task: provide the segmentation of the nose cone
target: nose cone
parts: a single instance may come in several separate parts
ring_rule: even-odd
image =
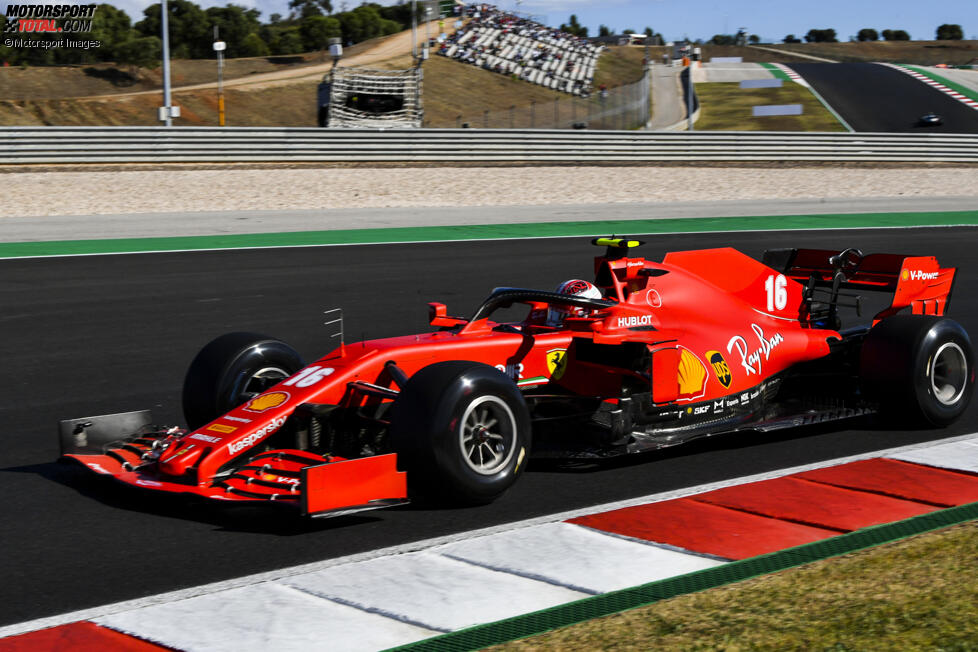
[[[160,459],[159,466],[160,471],[168,475],[179,476],[183,475],[198,462],[205,450],[203,447],[196,444],[189,444],[181,442],[169,450],[166,451]]]

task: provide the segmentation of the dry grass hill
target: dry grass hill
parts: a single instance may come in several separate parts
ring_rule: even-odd
[[[137,79],[126,69],[103,65],[36,68],[0,68],[0,125],[156,125],[156,107],[162,103],[160,70],[140,70]],[[319,52],[300,56],[239,59],[227,60],[225,70],[225,97],[227,124],[239,126],[316,126],[316,88],[327,67]],[[527,107],[532,103],[551,105],[558,92],[435,56],[425,63],[425,126],[456,126],[459,121],[481,116],[483,111],[504,112],[513,107]],[[175,101],[182,109],[179,124],[199,126],[217,125],[216,63],[212,60],[175,60],[170,67]],[[643,48],[611,48],[601,59],[594,84],[612,87],[640,78],[644,53]],[[344,51],[344,62],[356,62],[379,50],[390,55],[383,59],[370,58],[369,65],[390,68],[410,67],[410,45],[404,33],[359,44]],[[390,48],[388,44],[399,37],[407,47]],[[202,85],[211,87],[180,90],[181,86]]]
[[[156,125],[156,108],[161,104],[161,70],[131,70],[105,65],[0,69],[0,125]],[[238,126],[316,126],[316,87],[328,65],[319,52],[300,56],[230,59],[225,66],[227,124]],[[486,110],[498,121],[490,126],[508,126],[506,116],[512,113],[524,116],[513,123],[523,127],[531,104],[543,113],[557,98],[570,99],[567,95],[433,55],[425,65],[425,127],[453,127],[467,121],[479,126]],[[897,42],[772,45],[783,54],[748,47],[703,46],[703,58],[741,56],[747,62],[778,61],[787,63],[805,61],[792,53],[807,54],[842,61],[890,61],[961,64],[978,57],[978,41],[936,42]],[[183,112],[178,124],[206,126],[217,125],[216,63],[212,60],[175,60],[170,68],[175,100]],[[346,50],[344,61],[393,68],[410,66],[408,32],[361,43]],[[611,88],[637,79],[641,75],[644,47],[611,47],[600,59],[594,84]],[[665,49],[652,47],[649,54],[656,61]]]

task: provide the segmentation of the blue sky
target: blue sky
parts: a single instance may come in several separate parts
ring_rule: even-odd
[[[887,29],[904,29],[915,40],[933,40],[938,25],[945,23],[961,24],[966,38],[978,38],[978,0],[941,0],[929,2],[921,0],[730,0],[604,0],[597,2],[585,0],[522,0],[520,11],[544,17],[547,24],[556,26],[569,20],[570,14],[576,14],[580,22],[595,35],[601,23],[619,32],[627,28],[642,32],[647,25],[670,41],[685,37],[707,40],[715,34],[734,33],[741,27],[767,41],[780,41],[787,33],[801,37],[811,28],[834,28],[840,40],[847,40],[862,28]],[[234,3],[260,9],[264,21],[273,13],[288,14],[288,0],[238,0]],[[150,0],[117,0],[114,5],[125,10],[135,21],[141,19],[143,8],[151,4]],[[517,9],[517,0],[497,0],[496,5],[504,9]],[[196,0],[202,7],[223,5],[232,0]],[[345,0],[346,7],[351,8],[359,4],[359,0]],[[343,0],[334,0],[334,9],[339,10]],[[380,4],[395,4],[389,0],[382,0]]]

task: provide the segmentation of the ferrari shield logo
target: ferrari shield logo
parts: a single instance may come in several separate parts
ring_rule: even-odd
[[[554,349],[547,352],[547,366],[550,377],[554,380],[560,379],[566,368],[566,349]]]

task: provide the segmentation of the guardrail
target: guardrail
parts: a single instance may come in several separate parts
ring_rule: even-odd
[[[52,127],[0,127],[0,164],[164,163],[169,162],[359,162],[574,163],[585,164],[678,161],[759,161],[978,162],[978,135],[960,134],[803,133],[783,132],[691,132],[433,129],[415,130],[336,130],[309,128],[100,127],[96,128]]]

